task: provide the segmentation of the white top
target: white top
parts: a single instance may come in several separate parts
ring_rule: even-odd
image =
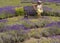
[[[37,5],[37,9],[43,10],[42,7],[42,5]]]

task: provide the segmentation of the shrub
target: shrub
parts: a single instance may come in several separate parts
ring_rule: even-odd
[[[60,41],[60,39],[56,38],[57,37],[54,38],[50,37],[52,38],[48,37],[50,38],[42,37],[41,38],[39,41],[39,43],[60,43],[59,39]]]
[[[13,31],[15,30],[7,32],[0,33],[0,42],[3,43],[13,43],[22,42],[29,38],[27,33],[24,31],[23,30],[19,31]]]
[[[58,28],[59,29],[55,28],[39,28],[35,29],[31,29],[28,34],[29,34],[29,36],[37,38],[44,37],[48,37],[58,35],[60,35],[60,29]]]
[[[46,28],[44,31],[43,29],[42,35],[44,36],[48,36],[46,37],[58,35],[60,34],[60,28],[55,28],[57,27],[53,28]]]
[[[33,29],[34,25],[35,24],[33,24],[29,21],[26,22],[25,20],[22,24],[27,28],[31,28],[32,27]]]
[[[23,7],[18,7],[20,8],[16,7],[15,9],[16,13],[15,11],[17,17],[17,15],[24,15],[24,11]]]
[[[44,28],[38,28],[36,29],[31,29],[28,33],[28,34],[30,37],[34,37],[34,38],[38,39],[42,37],[42,33],[44,29],[45,30]]]
[[[0,21],[0,32],[5,32],[7,30],[3,28],[6,26],[6,22],[3,22],[3,19],[1,23]]]

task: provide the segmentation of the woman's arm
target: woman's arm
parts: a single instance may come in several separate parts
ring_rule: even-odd
[[[38,5],[34,4],[33,6],[34,10],[36,10],[36,6]]]

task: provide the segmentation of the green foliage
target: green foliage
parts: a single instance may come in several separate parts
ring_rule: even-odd
[[[33,37],[38,38],[43,37],[47,37],[51,36],[58,35],[60,34],[60,29],[58,28],[39,28],[35,29],[31,29],[28,34]]]
[[[12,14],[4,10],[4,12],[3,10],[1,14],[0,15],[1,20],[2,19],[11,17],[15,15],[16,14]]]
[[[60,17],[60,13],[51,11],[44,11],[42,14],[42,16],[55,16]]]
[[[40,27],[40,28],[45,26],[45,25],[50,23],[49,19],[48,21],[47,19],[49,18],[45,19],[37,20],[39,19],[35,20],[37,19],[34,20],[34,19],[30,21],[34,24],[35,27]]]
[[[45,36],[49,36],[47,37],[51,36],[58,35],[60,34],[60,28],[55,28],[57,27],[53,28],[45,28],[47,29],[43,30],[42,35]]]
[[[28,35],[25,31],[21,30],[19,31],[13,31],[15,30],[7,32],[0,33],[0,42],[3,43],[13,43],[22,42],[29,38]]]
[[[45,38],[46,37],[41,37],[41,40],[40,38],[39,43],[60,43],[59,39],[60,41],[60,39],[56,38],[57,37],[53,38],[49,38],[51,37]]]
[[[23,7],[18,7],[20,8],[16,7],[15,9],[16,13],[16,15],[21,15],[19,16],[24,15],[24,11]]]
[[[0,14],[0,18],[2,19],[6,17],[5,14]]]
[[[42,35],[42,32],[46,29],[44,28],[38,28],[36,29],[31,29],[28,33],[28,34],[30,37],[34,37],[34,38],[38,39],[45,36]]]
[[[33,25],[32,22],[28,21],[25,21],[21,23],[23,24],[23,25],[28,28],[34,27],[34,23]]]

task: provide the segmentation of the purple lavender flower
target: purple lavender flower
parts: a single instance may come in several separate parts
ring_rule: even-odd
[[[60,3],[60,0],[41,0],[44,2],[55,2]]]
[[[57,26],[60,27],[60,22],[57,22]]]
[[[11,29],[17,30],[24,29],[24,25],[20,25],[16,24],[16,25],[11,26]]]
[[[52,11],[52,8],[50,8],[46,6],[44,6],[43,9],[45,11]]]
[[[23,25],[19,25],[18,24],[11,26],[7,26],[3,27],[3,29],[10,30],[17,30],[24,29],[22,30],[26,30],[30,29],[26,27]]]
[[[0,13],[2,13],[3,9],[4,8],[0,8]]]
[[[50,37],[52,38],[56,38],[60,39],[60,35],[56,35],[54,36]]]
[[[15,12],[15,10],[13,8],[15,7],[9,6],[5,7],[4,6],[4,10],[8,13],[8,12],[14,14]]]
[[[29,15],[33,15],[36,14],[36,13],[32,6],[25,6],[24,9],[25,13]]]
[[[55,23],[57,22],[53,22],[51,23],[46,25],[45,27],[50,27],[57,24]]]
[[[54,2],[59,3],[60,3],[60,0],[53,0]]]
[[[60,25],[60,22],[58,22],[56,23]]]
[[[60,28],[60,22],[53,22],[51,23],[46,25],[45,27],[50,27],[55,26]]]
[[[3,19],[1,20],[0,21],[1,22],[7,22],[7,19]]]

